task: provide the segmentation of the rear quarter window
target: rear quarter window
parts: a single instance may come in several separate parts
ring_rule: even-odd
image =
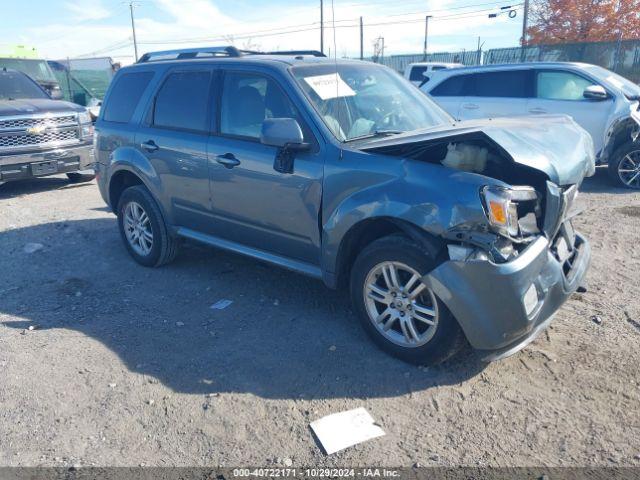
[[[116,81],[108,97],[104,109],[103,120],[108,122],[125,123],[129,122],[142,96],[154,74],[153,72],[133,72],[122,74]]]

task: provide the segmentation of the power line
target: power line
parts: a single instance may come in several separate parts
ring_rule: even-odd
[[[320,30],[319,22],[313,22],[308,24],[287,26],[250,32],[236,33],[225,34],[213,37],[203,37],[179,39],[156,40],[152,40],[141,42],[138,44],[150,45],[195,43],[209,41],[217,41],[224,40],[231,36],[238,39],[259,38],[305,32],[311,30]],[[483,16],[488,12],[494,10],[493,8],[485,9],[440,16],[431,16],[437,20],[443,20],[469,18]],[[425,19],[411,19],[372,23],[366,23],[362,26],[379,26],[418,23],[422,23]],[[335,25],[334,28],[355,28],[359,27],[359,18],[349,19],[336,20],[336,23],[341,22],[353,22],[352,24],[346,25]],[[522,5],[522,3],[511,6],[515,8]],[[447,10],[435,10],[432,12],[443,11],[449,11]],[[506,2],[498,2],[503,4]],[[490,4],[497,4],[493,2]]]
[[[102,54],[121,49],[125,47],[129,47],[131,44],[131,38],[127,37],[126,39],[106,46],[100,49],[83,54],[77,55],[76,54],[75,58],[88,57],[96,56],[97,55]]]
[[[137,44],[144,45],[152,45],[198,43],[208,41],[223,41],[231,37],[239,39],[259,38],[292,34],[312,31],[321,29],[320,22],[313,22],[308,24],[298,25],[293,25],[236,34],[225,34],[214,37],[203,37],[167,40],[153,40],[134,42],[137,60]],[[419,19],[406,19],[391,21],[384,21],[360,24],[361,18],[335,20],[342,23],[352,22],[352,24],[340,25],[334,25],[333,29],[344,28],[359,28],[379,26],[421,23],[425,21],[424,17]],[[485,16],[488,11],[494,11],[494,7],[472,11],[462,12],[439,16],[431,16],[434,20],[445,21]],[[86,54],[78,55],[82,57],[86,57],[118,50],[131,45],[132,38],[128,37],[127,39]],[[443,12],[482,6],[504,4],[504,0],[500,2],[486,2],[477,4],[454,7],[447,9],[433,10],[429,13]],[[422,12],[395,14],[386,17],[397,17],[417,14]],[[523,3],[509,5],[512,10],[520,10]]]

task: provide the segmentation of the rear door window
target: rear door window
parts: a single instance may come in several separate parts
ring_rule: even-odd
[[[436,97],[441,96],[467,96],[470,94],[467,86],[469,84],[467,75],[456,75],[444,81],[435,87],[430,93],[431,95]]]
[[[142,96],[154,74],[153,72],[133,72],[121,75],[116,81],[109,95],[104,108],[103,120],[108,122],[125,123],[129,122]]]
[[[584,100],[583,94],[585,89],[595,83],[579,75],[566,71],[539,71],[537,75],[536,94],[537,98],[552,100]]]
[[[530,97],[530,81],[531,75],[529,70],[510,70],[508,71],[478,73],[474,74],[471,79],[473,92],[471,96],[486,97],[509,98],[525,98]]]
[[[153,127],[190,131],[208,132],[210,103],[209,99],[212,71],[183,71],[170,74],[165,80],[158,92],[155,102],[153,120]]]

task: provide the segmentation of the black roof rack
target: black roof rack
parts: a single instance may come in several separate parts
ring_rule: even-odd
[[[239,57],[243,54],[236,47],[230,46],[221,46],[217,47],[204,47],[170,50],[145,53],[138,61],[137,63],[142,63],[165,60],[174,60],[189,59],[201,57]]]
[[[305,55],[317,57],[326,57],[325,54],[317,50],[291,50],[287,51],[281,51],[259,52],[253,52],[257,54],[274,55],[290,55],[294,56],[301,55]]]
[[[239,57],[245,55],[295,55],[297,56],[308,55],[316,57],[326,57],[322,52],[315,50],[302,50],[280,51],[262,52],[258,51],[240,50],[233,46],[216,46],[214,47],[202,47],[151,52],[146,53],[139,59],[137,63],[143,63],[166,60],[177,60],[212,57]]]

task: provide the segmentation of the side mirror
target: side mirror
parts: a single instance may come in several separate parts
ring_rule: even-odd
[[[262,124],[260,140],[262,144],[283,148],[295,148],[304,144],[303,134],[300,126],[296,120],[292,118],[269,118],[264,120]]]
[[[292,118],[271,118],[263,120],[260,140],[262,144],[272,146],[278,147],[273,167],[275,171],[288,174],[293,173],[293,169],[295,153],[309,148],[309,144],[305,143],[302,130],[300,126],[296,120]]]
[[[603,87],[599,85],[591,85],[584,90],[583,94],[584,98],[592,100],[597,100],[599,101],[608,99],[609,95]]]
[[[60,88],[58,88],[54,87],[49,90],[50,97],[54,100],[61,100],[65,97],[64,96]]]

